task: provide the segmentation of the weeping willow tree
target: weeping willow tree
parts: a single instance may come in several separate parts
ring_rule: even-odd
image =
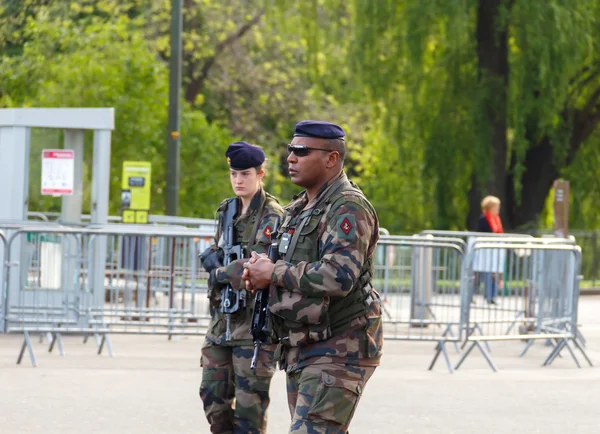
[[[598,175],[598,167],[590,167],[589,162],[600,158],[600,139],[597,127],[600,120],[600,2],[596,0],[548,0],[543,2],[528,0],[391,0],[342,2],[338,0],[314,0],[299,6],[280,0],[278,10],[287,13],[286,27],[301,33],[306,40],[313,77],[322,89],[345,103],[368,105],[369,123],[361,137],[372,141],[364,154],[361,174],[379,206],[406,206],[426,225],[444,228],[475,226],[482,196],[493,193],[503,201],[502,216],[508,228],[536,225],[543,212],[553,180],[561,176],[573,177],[580,189],[574,189],[574,203],[584,208],[600,202],[600,189],[589,185]]]
[[[242,137],[265,146],[274,164],[268,187],[285,201],[296,190],[285,180],[285,146],[297,119],[320,118],[340,123],[347,131],[350,150],[347,169],[377,207],[382,225],[395,232],[419,230],[426,227],[465,228],[476,220],[482,195],[495,194],[503,200],[503,219],[509,228],[550,221],[548,199],[552,181],[561,176],[572,181],[571,227],[600,227],[600,129],[596,127],[600,121],[600,0],[303,0],[184,0],[184,93],[185,99],[182,169],[186,213],[211,212],[222,194],[211,180],[228,141]],[[114,182],[118,189],[119,160],[143,151],[157,166],[155,196],[161,195],[166,93],[170,1],[163,0],[4,0],[0,2],[0,106],[55,105],[114,106],[120,114],[114,137]]]

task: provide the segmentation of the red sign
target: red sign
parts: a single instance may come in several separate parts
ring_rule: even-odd
[[[74,173],[74,150],[42,150],[42,195],[52,195],[56,196],[63,195],[73,195]]]

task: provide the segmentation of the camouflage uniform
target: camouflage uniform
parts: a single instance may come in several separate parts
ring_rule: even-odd
[[[251,316],[254,298],[249,296],[247,300],[247,308],[243,311],[232,314],[231,321],[232,341],[225,342],[225,320],[220,312],[221,284],[230,283],[233,289],[246,288],[241,278],[244,264],[248,259],[240,259],[216,270],[217,283],[210,286],[209,291],[213,313],[202,350],[201,364],[203,368],[200,395],[203,402],[206,416],[211,426],[211,433],[261,433],[266,431],[266,413],[269,402],[269,385],[275,370],[275,363],[273,359],[274,345],[262,346],[256,374],[251,373],[250,365],[253,353],[253,342],[250,334]],[[276,217],[281,216],[283,211],[276,199],[260,189],[252,200],[248,211],[234,222],[238,240],[246,250],[245,256],[250,257],[249,252],[266,253],[270,244],[270,236]],[[221,233],[221,221],[214,240],[218,243]],[[249,246],[249,238],[255,233],[253,246]],[[228,201],[224,201],[219,208],[221,211]]]
[[[304,191],[286,207],[280,232],[279,249],[282,259],[275,263],[269,302],[274,328],[280,340],[276,356],[287,375],[288,401],[292,418],[290,433],[346,433],[365,384],[379,364],[383,342],[380,299],[371,285],[374,252],[378,238],[378,220],[374,209],[359,189],[342,173],[320,190],[316,197],[309,202]]]

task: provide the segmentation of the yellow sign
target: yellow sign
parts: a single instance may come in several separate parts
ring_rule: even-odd
[[[150,208],[151,180],[151,163],[147,162],[125,161],[123,164],[123,169],[121,199],[123,223],[148,223],[148,212]]]
[[[135,211],[133,210],[123,210],[122,215],[122,219],[123,223],[127,223],[131,224],[135,223]]]
[[[135,222],[138,224],[144,224],[148,223],[148,211],[136,211]]]
[[[130,224],[144,224],[148,223],[148,211],[132,210],[128,210],[124,209],[122,213],[122,222]]]

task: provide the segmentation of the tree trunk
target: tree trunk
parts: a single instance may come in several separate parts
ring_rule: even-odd
[[[480,178],[476,170],[473,177],[472,188],[469,194],[470,210],[467,220],[467,226],[471,231],[475,229],[480,211],[480,202],[483,197],[489,194],[496,196],[505,204],[506,199],[507,125],[507,100],[509,69],[508,58],[508,22],[502,19],[503,12],[502,7],[510,8],[513,0],[479,0],[478,5],[476,34],[477,42],[477,52],[479,72],[479,87],[484,96],[481,107],[484,115],[484,122],[479,127],[488,132],[483,146],[490,146],[490,164],[484,177]],[[510,223],[506,209],[501,207],[501,218],[509,228]]]
[[[536,225],[543,211],[546,199],[555,180],[560,176],[560,168],[556,165],[554,149],[547,135],[537,144],[532,144],[526,153],[524,164],[525,170],[520,182],[522,187],[520,204],[516,195],[513,180],[510,176],[506,178],[507,204],[512,205],[508,210],[511,227],[516,228],[531,227]],[[573,161],[582,144],[592,133],[597,127],[600,122],[600,106],[597,111],[593,109],[600,99],[600,87],[589,98],[583,110],[574,110],[572,134],[568,145],[569,147],[563,167],[568,167]],[[563,119],[567,120],[570,109],[565,109],[563,113]],[[511,172],[517,162],[513,154],[511,165]]]
[[[520,201],[516,194],[513,177],[507,176],[506,180],[507,202],[507,211],[512,228],[522,228],[535,225],[544,209],[546,199],[554,181],[560,174],[554,163],[554,153],[549,139],[545,137],[539,144],[533,145],[527,150],[524,163],[525,171],[520,181],[522,187]],[[514,153],[511,162],[511,169],[515,166],[516,162]]]

